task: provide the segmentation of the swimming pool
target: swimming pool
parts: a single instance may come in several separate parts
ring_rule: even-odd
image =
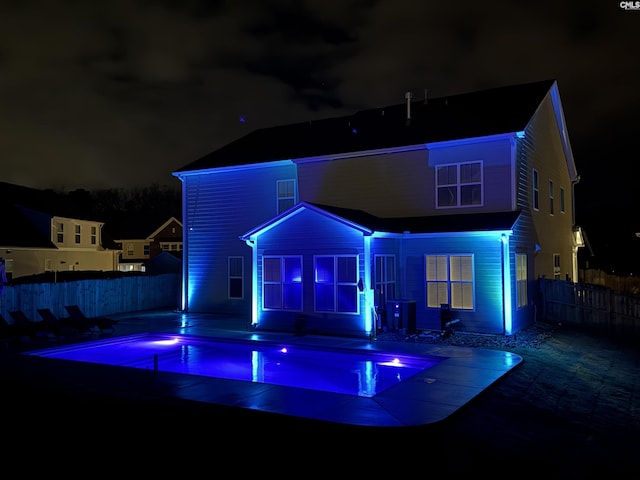
[[[178,334],[142,334],[32,351],[27,354],[42,357],[141,369],[157,372],[169,372],[309,389],[371,398],[399,383],[444,361],[446,357],[440,356],[416,355],[348,349],[324,349],[310,346],[290,345],[272,342],[256,342],[220,339]]]

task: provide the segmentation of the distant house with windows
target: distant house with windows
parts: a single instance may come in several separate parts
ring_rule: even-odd
[[[536,279],[542,276],[577,281],[577,251],[584,245],[580,228],[575,224],[574,187],[579,180],[567,131],[557,81],[548,80],[416,101],[407,92],[404,102],[335,118],[259,129],[173,172],[182,183],[184,235],[183,270],[183,309],[192,312],[209,312],[247,315],[257,329],[368,337],[379,328],[404,328],[410,330],[441,330],[444,310],[456,318],[466,331],[511,335],[535,321]]]
[[[144,238],[136,238],[116,239],[115,242],[120,250],[118,261],[118,270],[125,272],[134,271],[145,271],[149,261],[163,252],[168,252],[173,254],[177,257],[181,256],[183,242],[182,238],[183,234],[182,224],[176,217],[170,217],[168,220]]]
[[[52,191],[36,189],[8,183],[0,182],[0,196],[4,225],[0,232],[0,257],[5,258],[5,268],[8,281],[21,277],[52,272],[69,271],[112,271],[117,269],[117,251],[104,245],[102,234],[103,223],[95,220],[83,218],[70,203],[61,201],[61,197]]]

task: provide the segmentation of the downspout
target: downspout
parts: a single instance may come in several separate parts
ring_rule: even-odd
[[[502,303],[503,325],[503,333],[506,335],[511,335],[513,326],[512,323],[512,312],[510,266],[509,257],[510,259],[509,237],[504,233],[502,233],[500,238],[501,244],[501,250],[502,290],[502,295],[503,299]]]
[[[407,279],[406,275],[407,269],[405,254],[404,249],[405,239],[410,236],[411,232],[409,231],[404,231],[399,243],[398,249],[399,257],[399,263],[401,270],[401,280],[400,299],[407,299],[406,288]]]
[[[364,234],[363,238],[364,248],[364,271],[363,290],[365,303],[364,328],[365,334],[371,338],[376,335],[377,322],[376,313],[373,297],[373,285],[371,285],[372,271],[371,265],[372,261],[371,254],[371,235]]]
[[[575,201],[575,186],[579,183],[581,178],[578,174],[576,178],[571,181],[571,197],[572,219],[572,239],[573,243],[572,248],[572,282],[576,284],[579,280],[578,257],[578,248],[579,248],[576,244],[575,228],[576,224]]]
[[[185,180],[183,176],[178,176],[178,178],[181,182],[182,186],[182,208],[183,230],[182,269],[181,301],[181,311],[188,312],[188,306],[189,302],[188,293],[189,278],[188,274],[189,254],[189,237],[190,227],[192,224],[192,219],[188,218],[187,213],[187,197],[186,193]]]
[[[252,287],[251,310],[251,326],[256,327],[258,323],[258,298],[257,261],[257,251],[256,240],[252,238],[247,238],[249,239],[245,239],[245,243],[252,249],[252,264],[251,266],[252,270],[251,277]]]

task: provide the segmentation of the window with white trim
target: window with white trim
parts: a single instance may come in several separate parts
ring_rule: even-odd
[[[60,222],[58,223],[57,224],[57,242],[59,243],[63,243],[64,241],[64,224]]]
[[[81,227],[80,225],[76,225],[74,226],[75,232],[75,242],[76,244],[80,244],[81,242]]]
[[[482,205],[483,200],[482,173],[482,162],[471,162],[446,165],[441,165],[436,167],[436,200],[438,208],[459,207],[477,205]]]
[[[533,203],[533,207],[535,210],[539,210],[539,177],[537,169],[533,169],[532,174],[532,185]]]
[[[285,211],[291,207],[296,204],[296,190],[295,179],[289,179],[285,180],[277,180],[277,213],[279,214]]]
[[[302,256],[264,256],[263,261],[263,308],[267,310],[285,310],[302,311]]]
[[[560,279],[561,266],[560,255],[561,254],[554,253],[553,256],[553,271],[554,279]]]
[[[525,307],[528,303],[527,292],[527,255],[518,253],[515,255],[516,265],[516,286],[517,308]]]
[[[95,226],[91,226],[90,229],[90,241],[92,245],[96,245],[97,243],[97,227]]]
[[[243,298],[244,272],[244,257],[240,256],[230,256],[228,259],[228,298],[232,299],[234,298],[241,299]]]
[[[320,312],[353,313],[359,313],[358,290],[358,255],[339,255],[337,256],[314,256],[314,277],[315,311]]]
[[[560,187],[560,209],[561,213],[565,213],[565,191],[563,187]]]
[[[468,254],[460,255],[425,255],[426,297],[427,307],[440,308],[442,304],[449,304],[453,309],[462,310],[474,310],[474,288],[473,255]]]

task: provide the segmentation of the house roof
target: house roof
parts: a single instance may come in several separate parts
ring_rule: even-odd
[[[405,103],[360,111],[351,115],[255,130],[231,143],[175,171],[174,175],[185,172],[282,160],[305,158],[344,153],[375,150],[523,131],[548,93],[556,84],[555,80],[540,81]]]
[[[376,217],[363,211],[318,204],[311,204],[330,213],[354,223],[378,232],[399,233],[407,232],[414,233],[449,233],[462,232],[507,230],[511,229],[520,215],[520,211],[492,212],[484,212],[469,214],[461,214],[403,217],[385,218]]]
[[[272,228],[286,218],[298,213],[303,209],[311,210],[334,219],[370,234],[374,232],[401,234],[407,232],[414,234],[443,233],[474,232],[508,230],[512,229],[520,214],[520,211],[490,212],[483,212],[471,214],[459,214],[447,215],[381,218],[360,210],[313,203],[301,202],[269,221],[249,231],[239,238],[245,240]]]
[[[153,232],[147,235],[146,233],[142,233],[137,236],[124,237],[115,239],[116,242],[133,241],[147,241],[168,242],[175,242],[177,238],[182,242],[182,236],[167,236],[159,237],[158,235],[167,227],[173,223],[182,228],[182,222],[175,217],[171,217],[163,223],[160,227],[155,228]],[[148,228],[145,232],[149,231]],[[133,226],[131,230],[133,232]],[[138,230],[140,230],[140,225]]]
[[[46,231],[42,228],[44,216],[51,217],[55,216],[69,218],[83,218],[74,205],[52,190],[41,190],[0,181],[0,211],[3,217],[4,227],[0,229],[0,245],[4,247],[51,248],[56,248],[50,238],[50,231]]]
[[[50,235],[45,235],[33,222],[25,210],[13,204],[6,204],[1,208],[4,226],[0,231],[0,246],[5,247],[46,248],[56,248],[50,239]]]
[[[147,239],[153,239],[159,235],[164,229],[173,223],[177,224],[180,228],[181,227],[183,226],[181,222],[176,218],[174,217],[170,217],[170,218],[148,236]],[[173,237],[167,237],[167,240],[173,240]],[[160,240],[162,239],[157,239]]]
[[[53,216],[86,220],[93,220],[88,217],[83,205],[79,205],[84,199],[72,199],[67,195],[61,194],[50,189],[38,189],[5,182],[0,182],[0,208],[10,204],[15,205],[19,205]]]

